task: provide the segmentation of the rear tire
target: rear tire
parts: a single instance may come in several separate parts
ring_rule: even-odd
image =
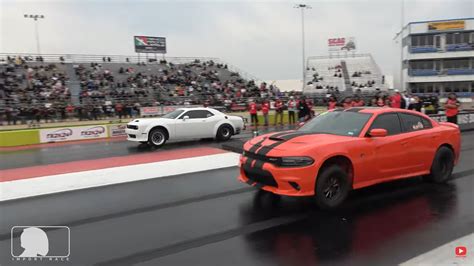
[[[160,147],[163,146],[166,142],[167,138],[167,134],[166,134],[165,130],[164,130],[160,128],[157,128],[150,131],[148,141],[152,146],[156,147]]]
[[[226,124],[225,124],[223,125],[222,125],[218,128],[216,138],[220,141],[226,141],[230,139],[233,134],[233,129],[230,125]]]
[[[317,178],[315,190],[315,194],[316,204],[322,209],[332,209],[336,208],[342,204],[347,197],[351,188],[348,175],[340,166],[334,164],[327,167],[323,168]]]
[[[453,151],[447,147],[443,146],[438,149],[436,154],[431,167],[430,174],[424,176],[424,180],[429,181],[427,182],[442,183],[447,181],[450,179],[454,166],[454,159],[455,157]]]

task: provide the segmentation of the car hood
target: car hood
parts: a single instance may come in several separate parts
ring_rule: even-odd
[[[158,118],[137,118],[139,119],[135,119],[129,122],[128,124],[133,125],[147,125],[153,123],[168,123],[168,122],[173,120],[174,119]]]
[[[358,139],[355,137],[343,136],[320,133],[313,133],[294,131],[287,131],[285,132],[271,133],[254,138],[250,140],[245,144],[244,149],[248,151],[252,149],[255,151],[262,147],[266,147],[265,150],[269,152],[273,150],[278,151],[278,150],[291,151],[311,149],[316,147],[351,141]]]

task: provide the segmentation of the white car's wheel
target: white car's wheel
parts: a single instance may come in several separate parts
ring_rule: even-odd
[[[167,134],[166,134],[165,130],[164,130],[160,128],[158,128],[151,130],[151,132],[149,134],[149,143],[154,146],[156,147],[160,147],[164,145],[165,144],[167,139],[166,138]]]
[[[217,134],[216,138],[221,141],[225,141],[230,139],[233,134],[233,129],[230,125],[226,124],[220,126],[217,132]]]

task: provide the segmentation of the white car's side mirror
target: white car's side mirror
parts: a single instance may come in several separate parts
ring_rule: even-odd
[[[185,120],[189,119],[189,116],[184,116],[183,119],[183,121],[187,121]]]

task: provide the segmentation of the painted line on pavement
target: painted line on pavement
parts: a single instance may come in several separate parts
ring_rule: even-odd
[[[60,163],[17,168],[0,170],[0,182],[11,181],[22,179],[32,178],[77,172],[102,169],[114,167],[142,164],[170,160],[181,159],[200,156],[227,153],[224,150],[210,147],[202,147],[200,148],[179,149],[170,151],[162,151],[124,156],[120,156],[88,160],[84,160]]]
[[[55,193],[109,185],[171,176],[237,166],[240,155],[228,152],[210,155],[157,162],[116,167],[102,169],[47,176],[9,181],[0,182],[0,201],[4,201],[36,196]]]

